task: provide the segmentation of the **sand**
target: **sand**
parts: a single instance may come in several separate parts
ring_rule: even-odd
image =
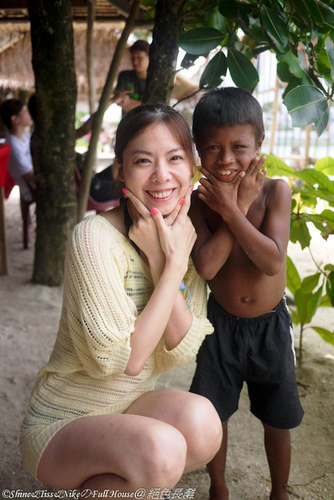
[[[6,224],[10,263],[9,275],[0,277],[0,311],[1,379],[0,404],[1,417],[0,446],[0,489],[3,498],[21,498],[33,495],[42,498],[48,495],[57,497],[53,490],[32,479],[22,465],[17,446],[20,426],[37,370],[48,360],[54,341],[60,315],[62,289],[31,284],[35,223],[34,219],[30,233],[30,249],[22,250],[22,231],[17,188],[15,188],[9,200],[5,201]],[[309,329],[304,334],[303,367],[296,369],[301,399],[305,412],[305,417],[300,427],[292,431],[292,463],[289,485],[290,499],[325,500],[334,500],[334,347],[326,343],[313,330]],[[228,469],[227,474],[231,500],[263,500],[268,498],[270,490],[270,479],[264,451],[262,425],[250,414],[246,388],[243,390],[238,412],[230,419],[229,432]],[[183,476],[178,486],[178,498],[194,498],[200,500],[208,498],[209,479],[206,468]],[[158,388],[176,388],[188,390],[195,364],[191,363],[160,378]],[[310,274],[315,269],[307,251],[301,251],[299,245],[290,245],[289,252],[302,275]],[[333,262],[334,241],[324,242],[318,237],[312,248],[318,261]],[[334,330],[334,309],[322,308],[312,323]],[[298,345],[298,331],[296,331],[296,345]]]

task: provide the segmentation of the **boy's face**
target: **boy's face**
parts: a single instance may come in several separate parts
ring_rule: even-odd
[[[251,125],[238,125],[219,127],[210,125],[206,127],[201,131],[197,147],[201,160],[202,165],[219,180],[225,182],[232,182],[238,172],[247,170],[252,160],[260,151],[264,136],[258,141],[256,141],[254,129]]]

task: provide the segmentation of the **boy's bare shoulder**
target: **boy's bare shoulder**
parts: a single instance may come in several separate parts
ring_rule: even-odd
[[[278,179],[266,178],[263,184],[262,191],[268,202],[272,197],[291,197],[291,189],[288,183],[283,179]]]

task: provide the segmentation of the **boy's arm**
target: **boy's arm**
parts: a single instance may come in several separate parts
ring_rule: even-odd
[[[198,197],[199,191],[193,193],[189,215],[196,230],[197,238],[192,251],[192,258],[196,269],[199,275],[204,279],[209,280],[213,278],[225,263],[231,252],[235,239],[228,227],[222,218],[220,218],[220,223],[214,232],[210,229],[205,219],[205,211],[208,210],[203,203]]]
[[[263,199],[265,215],[258,230],[244,215],[239,208],[232,204],[224,211],[224,219],[243,250],[258,269],[267,275],[272,276],[278,273],[282,268],[286,260],[287,247],[289,239],[290,229],[291,193],[291,189],[285,181],[281,180],[267,181],[263,188],[267,192]],[[256,213],[251,215],[256,219]]]

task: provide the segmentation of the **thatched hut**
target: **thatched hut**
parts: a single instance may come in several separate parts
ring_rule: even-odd
[[[3,98],[10,94],[30,93],[34,91],[34,75],[31,62],[32,54],[29,25],[0,25],[0,94]],[[107,74],[121,31],[108,24],[100,24],[93,30],[93,68],[97,94],[99,95],[104,85]],[[78,87],[78,96],[81,100],[87,97],[88,89],[86,54],[86,28],[84,24],[74,24],[75,61]],[[121,63],[120,70],[131,68],[130,55],[126,52]]]

